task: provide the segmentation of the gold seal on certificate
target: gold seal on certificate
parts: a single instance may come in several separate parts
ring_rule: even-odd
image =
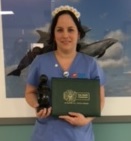
[[[76,112],[84,114],[85,116],[92,117],[96,117],[100,116],[100,85],[99,80],[94,79],[78,78],[52,78],[51,88],[52,90],[52,114],[53,116],[66,115],[69,113],[67,112]]]

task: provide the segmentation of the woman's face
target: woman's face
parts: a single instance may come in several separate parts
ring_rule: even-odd
[[[77,42],[79,38],[79,36],[80,36],[76,25],[73,20],[71,16],[67,14],[63,14],[65,15],[61,15],[58,19],[55,29],[54,35],[56,44],[57,44],[57,48],[58,50],[67,51],[76,51]]]

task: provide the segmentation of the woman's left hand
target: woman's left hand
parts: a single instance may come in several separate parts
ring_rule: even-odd
[[[63,119],[73,125],[78,126],[83,126],[91,122],[94,118],[92,117],[86,117],[83,115],[79,113],[71,112],[69,112],[69,115],[63,115],[58,117],[61,119]]]

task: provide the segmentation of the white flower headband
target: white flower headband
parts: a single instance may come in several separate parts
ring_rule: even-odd
[[[76,17],[78,20],[80,17],[80,13],[77,11],[78,10],[70,6],[66,5],[65,6],[61,6],[57,8],[53,11],[52,12],[52,17],[53,17],[57,16],[55,15],[62,11],[67,10],[73,13]]]

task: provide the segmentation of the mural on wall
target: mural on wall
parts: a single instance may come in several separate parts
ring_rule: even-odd
[[[26,1],[27,0],[20,1],[10,0],[12,1],[5,0],[1,0],[2,6],[2,11],[12,11],[15,13],[11,15],[3,15],[2,17],[3,31],[3,46],[4,50],[5,70],[6,91],[6,97],[9,98],[20,98],[24,97],[24,92],[26,77],[28,69],[29,68],[25,68],[21,73],[20,77],[14,76],[8,76],[7,74],[16,68],[22,58],[27,54],[29,50],[32,50],[35,44],[39,39],[39,35],[36,31],[37,29],[42,30],[47,30],[48,28],[51,17],[51,1],[47,0],[40,0],[34,1],[30,0]],[[27,57],[27,60],[24,60],[24,64],[30,61]],[[40,44],[36,44],[40,47],[42,47],[42,45]]]
[[[102,1],[92,0],[51,0],[53,1],[45,0],[39,0],[35,1],[29,0],[28,1],[24,0],[22,2],[13,0],[11,2],[7,0],[2,0],[2,10],[12,10],[15,14],[11,15],[2,16],[3,32],[3,43],[4,51],[5,69],[6,91],[6,98],[15,98],[24,97],[24,90],[27,72],[29,66],[33,60],[36,56],[36,55],[50,51],[47,43],[48,35],[48,30],[51,18],[51,10],[58,6],[67,4],[76,7],[80,11],[82,24],[86,31],[86,36],[82,43],[80,51],[90,55],[96,57],[99,63],[103,68],[105,72],[106,76],[106,97],[126,97],[131,96],[131,80],[130,82],[131,74],[131,56],[130,54],[131,50],[130,46],[131,40],[130,36],[131,34],[131,23],[130,18],[131,18],[129,5],[130,5],[129,0],[114,0],[107,1],[101,0]]]

